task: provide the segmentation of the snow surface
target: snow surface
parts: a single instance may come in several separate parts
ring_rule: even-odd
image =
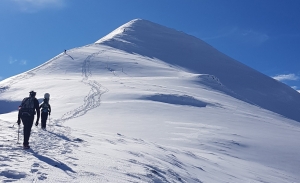
[[[129,22],[95,43],[81,47],[72,49],[60,54],[38,67],[0,82],[0,181],[5,182],[132,182],[247,182],[255,183],[262,182],[283,183],[300,182],[300,153],[299,94],[286,86],[226,56],[200,40],[177,31],[143,20],[138,19]],[[27,96],[30,90],[35,90],[40,101],[45,93],[51,93],[50,102],[53,111],[48,122],[47,132],[33,126],[30,140],[31,150],[22,150],[21,145],[23,138],[21,129],[18,143],[17,109],[23,98]]]

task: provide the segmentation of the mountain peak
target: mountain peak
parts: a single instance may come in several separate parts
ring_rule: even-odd
[[[131,30],[135,28],[137,26],[145,26],[146,24],[153,23],[151,22],[146,20],[140,19],[134,19],[124,24],[113,31],[107,35],[95,42],[96,43],[102,43],[106,41],[111,41],[112,39],[116,39],[121,36],[122,36],[122,34],[129,30]]]
[[[135,19],[118,28],[95,43],[101,44],[125,51],[125,52],[137,54],[151,58],[155,58],[172,65],[179,66],[197,74],[205,74],[212,75],[220,79],[221,83],[231,91],[236,94],[234,97],[291,118],[292,119],[300,121],[299,113],[300,107],[299,103],[300,99],[300,94],[293,89],[237,61],[222,53],[200,39],[180,31],[157,24],[147,20]],[[286,91],[284,95],[282,91]],[[268,105],[271,103],[275,105]],[[287,94],[289,97],[284,96]]]

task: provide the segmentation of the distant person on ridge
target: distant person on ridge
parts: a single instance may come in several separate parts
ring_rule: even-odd
[[[21,122],[21,119],[24,127],[23,130],[24,137],[23,146],[24,149],[28,149],[30,148],[29,143],[29,139],[34,119],[35,114],[37,113],[37,118],[36,123],[38,124],[40,116],[39,106],[39,102],[38,101],[35,97],[37,92],[31,91],[29,97],[24,98],[20,106],[19,107],[18,120],[17,122],[19,126]]]
[[[49,103],[49,98],[45,97],[42,104],[41,104],[39,108],[41,109],[41,128],[44,130],[46,130],[46,124],[48,116],[49,115],[50,117],[51,111],[51,107]],[[46,94],[45,95],[46,97]]]

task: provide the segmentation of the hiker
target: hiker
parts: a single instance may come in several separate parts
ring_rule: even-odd
[[[37,116],[36,123],[38,124],[40,116],[39,105],[39,101],[35,98],[36,94],[36,92],[32,91],[30,92],[29,93],[29,97],[24,98],[20,106],[19,107],[18,120],[17,122],[19,126],[21,122],[22,119],[23,127],[23,132],[24,136],[23,147],[24,149],[28,149],[30,148],[29,143],[29,139],[31,131],[32,126],[34,121],[34,117],[37,112]]]
[[[48,116],[48,113],[50,117],[51,111],[51,107],[49,103],[49,98],[44,98],[43,102],[39,107],[41,110],[41,128],[44,130],[46,130],[46,124]]]

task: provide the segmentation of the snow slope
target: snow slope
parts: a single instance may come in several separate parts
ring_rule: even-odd
[[[145,20],[137,19],[123,25],[105,37],[96,42],[123,50],[127,52],[140,54],[148,57],[157,58],[173,65],[177,65],[188,69],[196,73],[208,74],[213,75],[220,79],[222,83],[237,95],[230,94],[231,96],[236,97],[247,102],[254,104],[300,122],[300,95],[297,91],[286,85],[244,65],[223,54],[201,40],[181,32]]]
[[[297,113],[285,113],[286,106],[296,109],[298,102],[279,99],[286,97],[296,100],[298,96],[287,87],[227,57],[201,41],[184,34],[144,20],[133,20],[95,43],[81,47],[68,50],[66,54],[62,53],[38,67],[0,82],[0,181],[5,182],[134,182],[275,182],[281,183],[300,182],[299,151],[300,124],[292,119],[297,119]],[[17,118],[17,107],[30,90],[37,90],[37,98],[41,101],[44,93],[49,92],[51,96],[50,103],[53,110],[46,131],[33,126],[30,141],[31,149],[27,151],[21,150],[21,143],[17,144],[18,127],[15,123]],[[272,91],[264,87],[254,88],[258,85],[271,87]],[[271,102],[269,96],[279,95]],[[178,41],[182,42],[182,46],[175,48]],[[20,142],[24,139],[20,130]]]

